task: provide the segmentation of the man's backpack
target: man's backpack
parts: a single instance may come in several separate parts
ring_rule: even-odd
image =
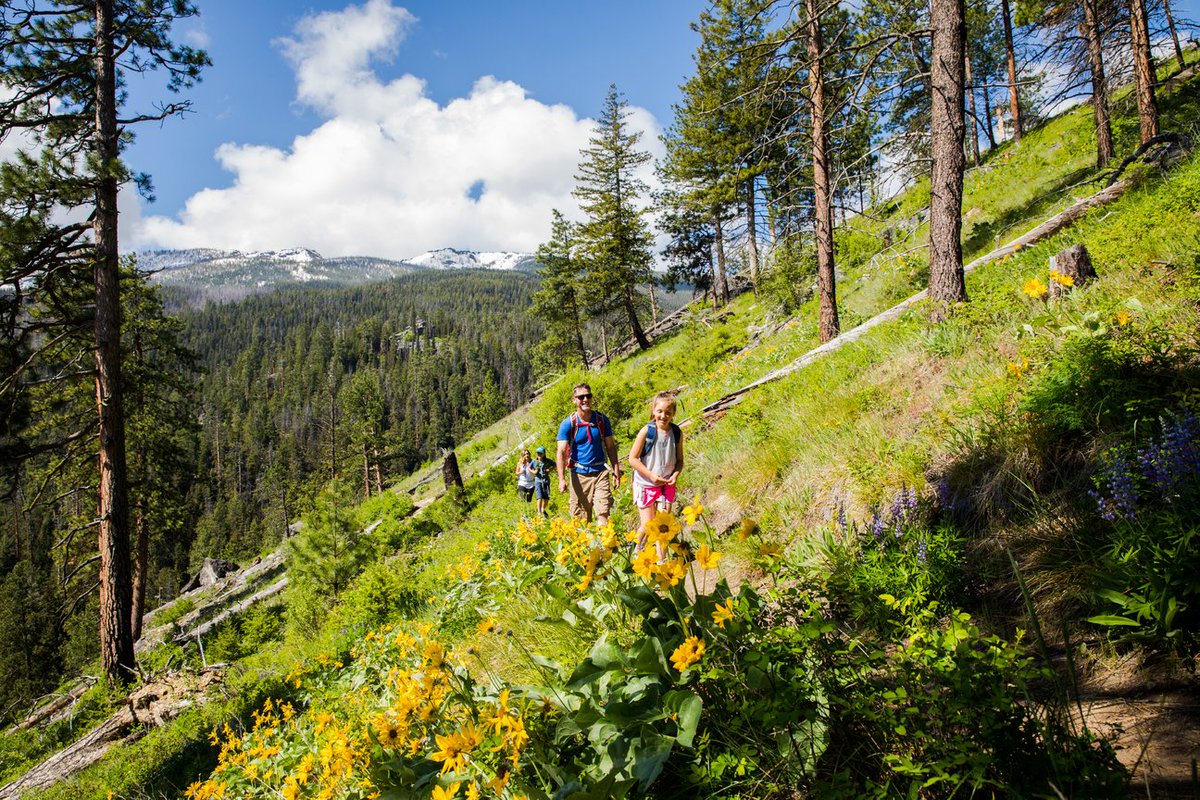
[[[603,459],[607,454],[603,443],[603,432],[606,428],[611,431],[611,425],[608,420],[601,412],[593,411],[593,421],[589,423],[579,418],[578,412],[573,412],[570,417],[570,431],[568,443],[566,468],[570,469],[575,466],[576,433],[579,426],[583,426],[589,443],[592,443],[592,434],[590,429],[596,427],[600,441],[600,451]]]
[[[656,423],[652,421],[647,426],[646,435],[641,455],[643,459],[652,449],[655,443],[657,436],[657,427]],[[681,430],[679,426],[672,422],[670,426],[671,435],[677,450],[681,439]]]

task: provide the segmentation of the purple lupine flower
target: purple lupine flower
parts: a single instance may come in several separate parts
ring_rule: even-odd
[[[917,555],[918,562],[923,565],[927,563],[927,540],[923,538],[918,542]]]
[[[947,479],[944,477],[938,480],[935,488],[937,505],[941,508],[950,511],[954,511],[954,503],[950,485]]]
[[[837,508],[836,517],[836,523],[842,532],[845,533],[848,527],[846,513],[844,504],[839,503]]]

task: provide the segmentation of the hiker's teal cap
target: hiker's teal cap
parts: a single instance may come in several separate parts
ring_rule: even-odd
[[[535,451],[535,452],[539,454],[543,454],[547,451],[546,450],[544,446],[538,446]]]

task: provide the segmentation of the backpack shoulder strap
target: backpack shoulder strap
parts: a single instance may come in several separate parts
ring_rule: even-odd
[[[671,431],[675,446],[678,448],[682,434],[681,428],[676,424],[672,422],[670,426]]]
[[[647,424],[646,433],[641,455],[643,457],[649,453],[653,447],[656,439],[656,424],[652,421]]]

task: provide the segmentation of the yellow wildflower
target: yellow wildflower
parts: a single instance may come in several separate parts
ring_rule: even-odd
[[[660,585],[665,588],[674,586],[682,580],[687,572],[687,563],[682,559],[678,558],[674,558],[656,567],[656,579]]]
[[[432,795],[432,800],[450,800],[457,796],[461,782],[456,782],[447,787],[435,786]]]
[[[380,744],[386,748],[394,748],[403,742],[405,731],[399,723],[389,715],[381,714],[374,717],[373,726]]]
[[[1007,370],[1009,375],[1015,378],[1019,378],[1028,370],[1029,364],[1028,359],[1022,359],[1021,363],[1009,362],[1007,366]]]
[[[1049,274],[1051,281],[1058,284],[1066,287],[1070,287],[1074,285],[1074,279],[1072,276],[1066,275],[1055,270],[1051,270]]]
[[[678,520],[668,511],[659,511],[647,524],[645,530],[648,541],[666,545],[680,532],[681,526]]]
[[[634,573],[646,580],[652,579],[656,568],[657,554],[654,547],[646,547],[635,557],[633,565]]]
[[[1022,291],[1031,298],[1036,299],[1043,297],[1048,293],[1048,287],[1039,278],[1035,277],[1025,283]]]
[[[715,569],[722,555],[721,553],[712,551],[706,543],[700,547],[695,556],[697,564],[703,569]]]
[[[733,604],[734,600],[731,596],[725,603],[717,605],[712,616],[714,622],[723,629],[726,622],[732,619],[733,615]]]
[[[1128,325],[1132,319],[1132,314],[1128,311],[1123,309],[1118,311],[1114,318],[1117,325],[1122,326]]]
[[[759,556],[766,558],[772,558],[780,555],[781,549],[777,544],[767,542],[759,546]]]
[[[498,627],[498,621],[493,617],[488,617],[482,621],[478,627],[478,632],[481,634],[486,634],[495,631]]]
[[[468,785],[466,792],[466,800],[480,800],[481,795],[476,783],[472,782]]]
[[[694,525],[699,517],[703,514],[705,510],[698,496],[694,498],[692,504],[685,507],[682,512],[685,520],[688,525]]]
[[[690,636],[673,652],[671,658],[672,664],[681,673],[701,659],[705,651],[705,643],[698,636]]]
[[[752,535],[756,534],[759,529],[757,522],[749,518],[743,518],[738,535],[739,537],[739,541],[744,541]]]

